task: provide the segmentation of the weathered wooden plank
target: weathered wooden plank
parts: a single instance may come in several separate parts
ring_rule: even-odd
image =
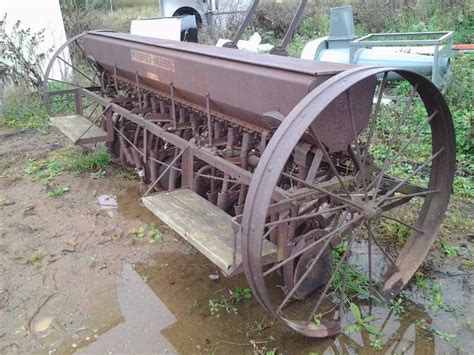
[[[148,209],[167,224],[221,269],[226,276],[233,275],[242,271],[241,247],[240,235],[234,233],[231,224],[231,216],[191,190],[183,188],[169,192],[165,192],[149,196],[143,197],[142,202]],[[264,256],[265,262],[270,262],[276,254],[276,248],[270,241],[264,241]],[[234,259],[234,250],[236,246],[235,261]]]
[[[91,126],[92,122],[88,120],[84,117],[76,114],[76,115],[52,117],[49,118],[53,125],[57,128],[68,138],[75,144],[85,144],[106,141],[107,139],[107,133],[96,125],[95,124]]]

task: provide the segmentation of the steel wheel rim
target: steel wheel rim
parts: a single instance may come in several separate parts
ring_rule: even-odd
[[[83,55],[85,55],[79,42],[86,35],[90,33],[101,32],[114,32],[107,30],[97,30],[82,33],[72,37],[57,49],[53,55],[45,71],[43,82],[43,95],[47,112],[51,116],[68,107],[68,104],[74,103],[74,97],[57,100],[50,100],[50,93],[54,94],[54,91],[61,91],[55,90],[50,87],[52,83],[65,86],[64,90],[68,90],[93,86],[101,86],[101,81],[98,68],[96,68],[85,58],[81,58],[88,63],[88,69],[91,68],[93,72],[92,78],[89,73],[84,73],[81,69],[77,68],[73,62],[72,56],[69,49],[76,46]],[[58,79],[52,78],[53,71],[56,66],[67,68],[59,70],[62,72],[70,72],[67,78]],[[52,107],[58,104],[61,108]],[[91,85],[86,86],[87,82]]]
[[[277,313],[268,295],[263,274],[263,268],[259,262],[266,215],[266,209],[261,207],[270,205],[272,192],[279,175],[296,144],[287,144],[300,138],[313,120],[313,117],[317,117],[332,100],[355,84],[369,77],[389,71],[393,71],[402,76],[412,84],[418,86],[418,92],[428,112],[438,110],[440,118],[433,121],[432,130],[438,133],[433,135],[433,148],[445,144],[445,153],[440,155],[441,158],[434,161],[432,171],[437,171],[436,175],[431,177],[429,186],[436,186],[440,192],[426,197],[424,207],[420,214],[432,218],[423,218],[426,238],[417,238],[407,243],[397,261],[403,272],[402,284],[406,284],[423,260],[434,240],[439,223],[439,216],[443,215],[447,207],[454,172],[455,146],[452,122],[448,107],[438,91],[431,82],[413,72],[393,69],[356,68],[340,74],[330,79],[315,89],[294,108],[273,136],[258,165],[250,186],[244,211],[242,227],[242,255],[246,277],[257,298],[261,304],[292,329],[307,336],[320,337],[334,335],[340,331],[338,325],[319,326],[315,324],[288,319]],[[415,249],[419,257],[414,261],[412,257]],[[445,132],[445,137],[440,136],[440,132]],[[445,174],[440,173],[444,168]],[[437,206],[434,210],[432,206]]]

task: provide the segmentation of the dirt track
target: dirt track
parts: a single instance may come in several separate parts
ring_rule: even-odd
[[[148,241],[138,241],[129,235],[130,231],[140,226],[148,219],[154,218],[138,206],[139,182],[127,182],[111,175],[96,181],[87,175],[76,177],[65,175],[57,177],[51,185],[70,186],[70,192],[56,199],[48,198],[47,192],[51,187],[32,182],[31,177],[23,171],[29,159],[40,157],[46,152],[63,147],[67,142],[58,132],[42,135],[32,130],[19,132],[4,130],[0,133],[0,153],[2,178],[0,184],[0,354],[19,353],[69,348],[81,336],[88,333],[91,338],[123,320],[117,303],[116,284],[123,264],[147,261],[159,250],[188,249],[186,245],[175,242],[172,238],[166,238],[164,243],[152,243]],[[129,210],[130,218],[117,210],[106,211],[100,207],[96,197],[102,194],[124,196],[127,190],[134,196],[125,202],[124,212]]]

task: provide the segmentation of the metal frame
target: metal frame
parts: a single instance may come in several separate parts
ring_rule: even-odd
[[[444,81],[439,70],[439,63],[442,58],[450,58],[452,50],[453,38],[453,32],[449,31],[440,31],[436,32],[411,32],[389,33],[384,33],[370,34],[352,41],[350,43],[350,62],[354,63],[355,54],[359,48],[370,48],[382,46],[398,46],[434,46],[432,74],[432,82],[439,87]],[[437,36],[435,39],[417,39],[418,37]],[[397,39],[389,39],[397,37],[411,37],[415,39],[407,39],[403,40]]]

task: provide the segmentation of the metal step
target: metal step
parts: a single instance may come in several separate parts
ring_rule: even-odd
[[[106,141],[107,139],[107,133],[103,130],[81,115],[76,114],[74,115],[66,116],[50,117],[51,123],[63,133],[68,138],[75,144],[81,145],[84,144],[88,144]]]
[[[189,189],[184,188],[148,196],[142,198],[143,205],[168,225],[221,269],[225,276],[233,276],[243,271],[242,267],[240,234],[234,232],[231,223],[231,216],[204,198]],[[264,243],[262,263],[266,264],[274,261],[276,257],[276,246],[265,239]]]

